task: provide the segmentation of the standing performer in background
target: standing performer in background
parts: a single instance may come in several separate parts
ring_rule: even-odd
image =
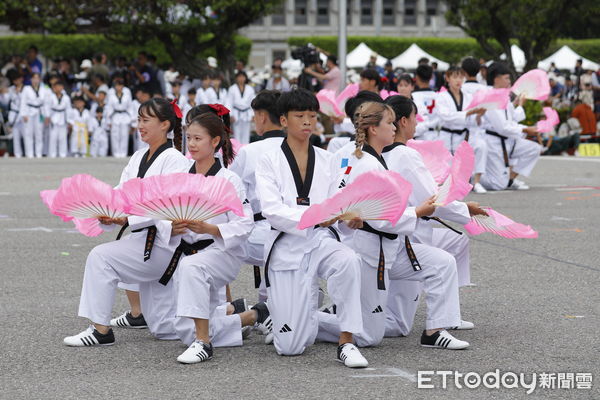
[[[111,152],[114,157],[122,158],[127,156],[128,151],[130,124],[133,117],[130,113],[132,99],[129,91],[124,91],[124,82],[122,78],[116,78],[113,82],[114,89],[108,96],[106,108],[106,115],[110,128]]]
[[[69,118],[69,125],[71,125],[70,147],[72,156],[77,157],[82,157],[86,155],[88,151],[89,133],[89,129],[88,125],[90,118],[90,113],[85,107],[85,101],[83,97],[78,96],[73,99],[74,107],[70,109]]]
[[[68,115],[71,109],[71,102],[69,97],[64,90],[64,83],[58,79],[52,86],[52,92],[46,97],[45,110],[46,119],[45,123],[50,126],[49,142],[48,157],[55,158],[57,155],[62,158],[66,158],[68,149],[67,143]]]
[[[250,132],[253,113],[252,112],[251,103],[255,96],[254,89],[248,85],[248,78],[245,72],[239,70],[235,76],[236,83],[229,88],[228,95],[228,103],[232,109],[231,113],[233,125],[232,129],[235,139],[242,144],[248,144],[250,141]]]
[[[43,123],[44,119],[43,112],[43,106],[48,90],[41,85],[40,73],[33,73],[31,76],[31,84],[24,87],[21,95],[21,99],[19,115],[24,123],[24,144],[26,157],[31,158],[36,157],[41,159],[43,148]]]

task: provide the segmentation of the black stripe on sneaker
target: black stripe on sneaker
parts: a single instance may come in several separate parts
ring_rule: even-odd
[[[91,346],[93,344],[90,339],[89,337],[84,337],[83,339],[85,343],[86,346]]]

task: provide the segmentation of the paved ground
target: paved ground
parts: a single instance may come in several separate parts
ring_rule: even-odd
[[[533,225],[540,233],[539,240],[509,240],[485,234],[472,240],[472,277],[477,286],[461,289],[463,317],[474,322],[477,329],[457,335],[473,344],[469,350],[458,352],[420,348],[418,341],[424,318],[424,307],[420,308],[415,330],[408,338],[386,339],[381,347],[363,350],[373,369],[349,370],[334,361],[335,345],[317,344],[300,357],[279,357],[255,335],[241,348],[216,349],[214,360],[202,365],[182,366],[175,361],[184,348],[180,343],[155,341],[146,331],[117,331],[118,344],[109,348],[75,349],[62,346],[63,336],[76,333],[87,326],[76,315],[85,258],[92,246],[110,239],[112,235],[91,239],[72,231],[69,225],[50,215],[39,199],[39,190],[57,187],[61,178],[85,171],[114,184],[125,162],[111,159],[27,160],[0,159],[0,399],[146,398],[150,399],[193,398],[336,398],[430,399],[445,396],[462,399],[567,398],[600,398],[599,346],[600,218],[600,159],[582,161],[548,158],[541,160],[530,182],[533,189],[528,192],[503,192],[470,198],[494,207],[518,221]],[[593,373],[593,390],[539,389],[527,397],[524,389],[457,389],[452,382],[445,391],[439,376],[432,381],[437,389],[417,389],[416,371],[441,370],[484,373],[496,371],[524,373],[529,383],[533,373]],[[232,287],[234,295],[255,299],[250,268],[246,268]],[[125,295],[118,293],[115,315],[125,309]]]

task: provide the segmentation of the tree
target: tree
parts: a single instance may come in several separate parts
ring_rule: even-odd
[[[448,8],[446,16],[448,22],[459,27],[468,35],[474,38],[491,57],[496,59],[505,52],[510,67],[514,72],[514,66],[510,50],[511,40],[516,40],[520,48],[524,51],[526,59],[525,71],[536,68],[538,61],[543,58],[552,42],[559,37],[566,15],[576,15],[583,12],[590,2],[586,0],[573,2],[566,0],[447,0]]]
[[[73,33],[102,33],[109,39],[119,42],[142,44],[153,37],[162,42],[178,69],[187,74],[198,77],[207,69],[206,61],[199,58],[199,54],[210,48],[217,48],[217,58],[220,66],[226,73],[233,72],[235,43],[234,37],[238,29],[248,25],[260,17],[267,14],[283,0],[193,0],[189,1],[171,0],[36,0],[3,0],[0,10],[0,23],[8,24],[12,30],[30,32]]]

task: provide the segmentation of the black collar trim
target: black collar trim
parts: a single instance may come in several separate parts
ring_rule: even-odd
[[[308,160],[305,181],[303,182],[299,168],[292,151],[285,138],[282,143],[281,148],[287,160],[294,179],[297,192],[299,198],[309,198],[309,195],[314,173],[315,161],[315,151],[312,145],[309,145],[308,154]]]
[[[152,157],[148,161],[149,149],[143,156],[139,166],[138,171],[137,178],[143,178],[150,167],[160,154],[166,150],[172,147],[173,142],[169,139],[156,150]]]

